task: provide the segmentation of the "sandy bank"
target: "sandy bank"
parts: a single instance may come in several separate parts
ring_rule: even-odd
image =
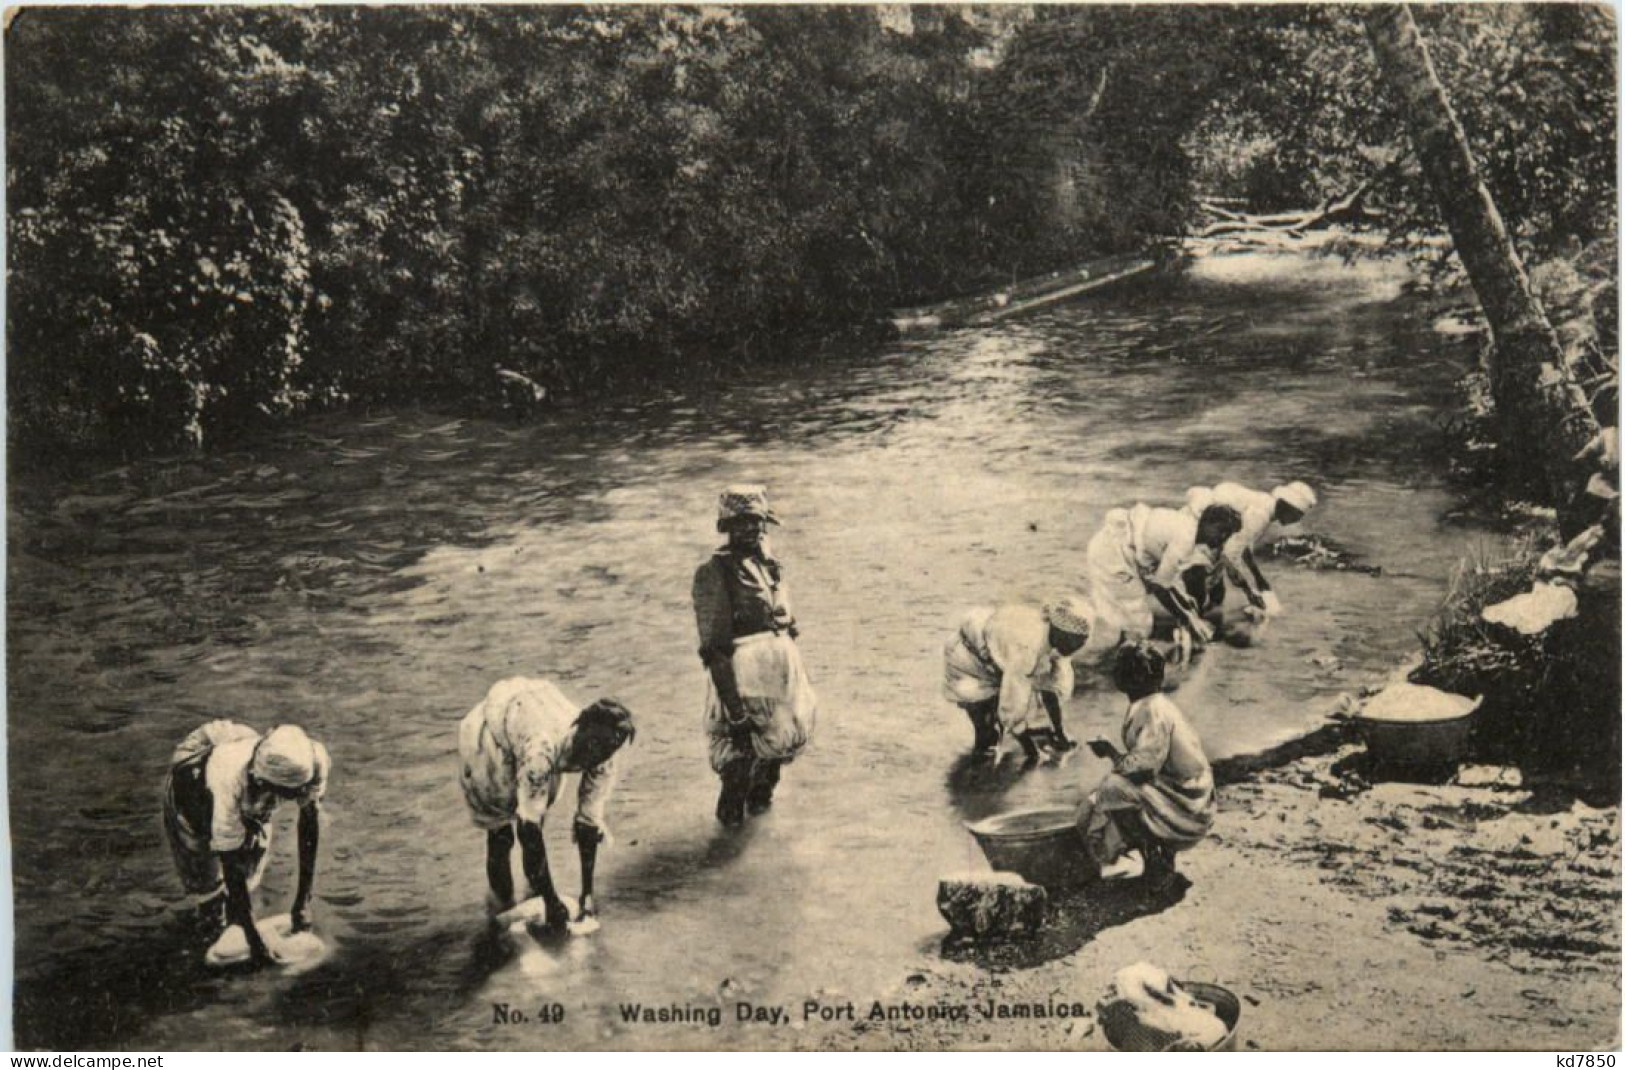
[[[1093,1004],[1118,968],[1145,958],[1180,976],[1223,983],[1243,998],[1242,1050],[1582,1049],[1618,1046],[1620,1011],[1620,829],[1617,809],[1594,809],[1555,789],[1526,789],[1514,768],[1467,766],[1449,784],[1366,783],[1359,746],[1344,745],[1261,771],[1221,788],[1219,817],[1212,838],[1181,858],[1182,885],[1154,904],[1127,889],[1097,889],[1057,902],[1047,933],[1037,942],[925,960],[886,999],[971,1007],[967,1022],[866,1023],[801,1030],[797,1044],[804,1047],[1105,1049],[1092,1017],[988,1018],[979,1008]]]

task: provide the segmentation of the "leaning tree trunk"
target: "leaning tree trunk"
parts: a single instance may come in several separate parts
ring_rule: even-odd
[[[1407,5],[1375,5],[1366,10],[1366,30],[1384,83],[1407,124],[1416,153],[1490,327],[1494,342],[1487,368],[1499,426],[1501,448],[1520,483],[1542,489],[1549,502],[1565,509],[1584,475],[1574,459],[1599,430],[1585,396],[1573,379],[1556,335],[1536,297],[1498,211],[1472,157],[1468,143]]]

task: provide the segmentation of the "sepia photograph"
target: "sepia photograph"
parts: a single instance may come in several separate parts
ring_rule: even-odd
[[[1557,1052],[1608,1067],[1621,1046],[1618,10],[1599,3],[1077,4],[28,5],[4,12],[7,770],[14,1052],[551,1051]]]

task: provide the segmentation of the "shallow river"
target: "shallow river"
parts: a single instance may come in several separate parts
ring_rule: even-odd
[[[1458,559],[1484,537],[1449,521],[1436,434],[1467,349],[1416,317],[1394,268],[1276,259],[1200,263],[1191,274],[991,327],[746,374],[725,391],[657,391],[520,425],[416,414],[308,422],[244,453],[144,462],[61,487],[14,476],[8,553],[9,769],[15,876],[19,1046],[140,1048],[754,1046],[787,1044],[764,1030],[624,1027],[617,1004],[707,1006],[883,996],[938,945],[935,877],[978,862],[961,822],[1019,803],[1076,799],[1103,767],[1087,755],[1029,773],[968,765],[969,724],[939,696],[941,646],[962,609],[1080,584],[1082,550],[1107,508],[1140,500],[1177,503],[1193,482],[1310,480],[1324,501],[1306,523],[1383,568],[1382,576],[1273,567],[1286,613],[1253,648],[1214,647],[1198,661],[1176,694],[1215,757],[1264,748],[1319,722],[1341,692],[1371,680],[1408,652]],[[168,752],[191,727],[212,716],[303,723],[334,755],[315,911],[332,956],[305,975],[205,976],[184,936],[180,895],[158,824],[158,786]],[[640,718],[599,869],[604,931],[551,951],[490,938],[482,927],[483,839],[470,825],[456,782],[455,723],[493,681],[516,672],[552,677],[581,702],[612,693]],[[777,809],[736,835],[718,831],[699,718],[704,685],[688,602],[690,575],[712,548],[715,492],[736,480],[766,481],[785,525],[778,537],[822,711],[815,747],[788,769]],[[1122,700],[1085,683],[1067,705],[1074,736],[1115,733]],[[283,909],[292,886],[291,814],[282,814],[262,905]],[[562,1025],[493,1026],[493,1005],[563,1005]],[[566,820],[551,821],[548,841],[566,893],[577,880]]]

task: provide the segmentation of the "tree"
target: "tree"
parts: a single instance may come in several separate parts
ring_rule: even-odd
[[[1493,335],[1488,371],[1503,444],[1525,486],[1542,487],[1560,507],[1567,507],[1580,474],[1574,458],[1598,435],[1598,424],[1569,369],[1557,336],[1532,291],[1520,258],[1474,160],[1464,132],[1407,6],[1375,6],[1365,15],[1369,40],[1385,85],[1405,119],[1415,151]]]

